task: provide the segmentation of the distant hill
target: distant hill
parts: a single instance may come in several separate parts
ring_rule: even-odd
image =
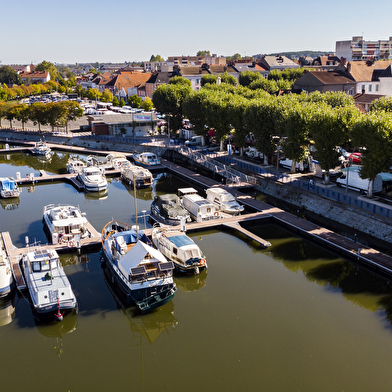
[[[293,52],[287,52],[271,53],[267,55],[277,56],[278,55],[285,56],[288,58],[296,58],[310,56],[308,57],[316,58],[316,57],[328,54],[333,54],[335,53],[331,51],[327,52],[321,51],[297,51]],[[253,56],[253,57],[258,59],[262,57],[264,55],[262,54],[258,54]]]

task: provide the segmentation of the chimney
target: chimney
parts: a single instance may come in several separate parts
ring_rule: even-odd
[[[351,73],[351,62],[348,62],[347,65],[347,72],[350,73]]]

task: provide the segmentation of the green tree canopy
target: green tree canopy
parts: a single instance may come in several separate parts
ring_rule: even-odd
[[[151,62],[162,62],[165,60],[159,55],[152,55],[150,59]]]
[[[16,71],[8,65],[5,65],[0,67],[0,83],[4,83],[7,85],[11,86],[14,84],[18,84],[19,86],[22,82],[22,81],[20,77]]]
[[[351,137],[356,145],[366,147],[362,153],[361,164],[362,166],[359,174],[361,178],[369,178],[371,183],[369,186],[368,197],[372,197],[372,183],[378,173],[388,171],[392,163],[392,114],[385,112],[373,112],[362,115],[354,124],[351,133]]]
[[[58,71],[54,64],[50,62],[48,62],[44,60],[36,66],[35,70],[38,71],[48,71],[50,75],[51,80],[54,81],[59,80],[61,76]]]
[[[209,50],[201,50],[197,52],[196,55],[198,57],[211,57],[211,54]]]

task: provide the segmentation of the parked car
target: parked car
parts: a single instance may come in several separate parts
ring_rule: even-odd
[[[362,154],[360,153],[353,153],[349,155],[349,160],[354,164],[360,164],[361,162],[361,158]]]
[[[245,155],[249,157],[250,158],[263,158],[263,154],[258,151],[255,147],[250,147],[245,151]]]

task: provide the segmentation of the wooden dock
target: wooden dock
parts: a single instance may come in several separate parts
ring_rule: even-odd
[[[187,230],[203,230],[218,226],[238,230],[248,238],[257,242],[263,246],[268,246],[269,242],[254,235],[249,231],[241,226],[241,223],[267,218],[275,223],[323,245],[342,255],[389,277],[392,277],[392,257],[342,236],[329,230],[295,216],[285,211],[267,204],[241,192],[238,188],[225,185],[210,178],[205,177],[197,172],[185,168],[172,162],[161,159],[161,165],[154,169],[161,170],[169,170],[205,188],[214,187],[222,187],[234,195],[241,203],[258,212],[254,215],[250,214],[204,222],[187,224]],[[34,178],[34,182],[63,181],[73,181],[75,174],[49,175],[42,171],[40,177]],[[13,246],[11,239],[7,240],[5,235],[5,243],[8,251],[14,258],[26,252],[26,248],[18,249]],[[57,145],[57,149],[66,149],[73,152],[98,153],[84,148],[79,148],[72,146]],[[82,246],[100,246],[100,233],[95,237],[82,241]],[[63,245],[49,245],[60,251],[68,251]],[[111,176],[120,175],[120,171],[111,170],[106,174]],[[17,183],[31,183],[31,179],[18,179]],[[105,154],[111,153],[105,150]],[[7,152],[12,150],[3,150]],[[74,186],[80,186],[74,183]]]
[[[75,251],[75,247],[69,249],[68,244],[52,244],[42,245],[32,244],[27,247],[21,248],[15,247],[8,231],[1,233],[6,253],[11,263],[13,274],[16,284],[18,290],[22,290],[26,288],[26,284],[19,263],[23,255],[28,252],[38,250],[44,248],[50,248],[55,250],[60,253],[64,253],[72,251]],[[81,239],[81,248],[94,247],[100,246],[101,242],[101,234],[88,222],[86,225],[91,234],[91,238]]]
[[[224,185],[210,178],[206,178],[200,174],[168,161],[161,160],[162,165],[166,166],[171,171],[206,188],[213,187],[222,187],[231,193],[243,204],[257,211],[262,211],[264,217],[269,217],[272,222],[289,229],[308,239],[317,242],[333,251],[359,263],[387,277],[392,277],[392,257],[362,244],[358,243],[332,231],[300,218],[288,212],[265,203],[239,191],[238,189]]]

